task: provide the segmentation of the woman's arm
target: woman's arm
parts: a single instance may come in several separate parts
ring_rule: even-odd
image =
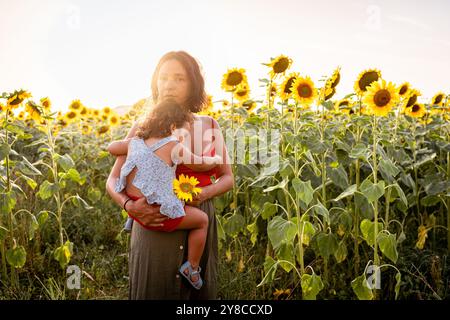
[[[153,205],[149,205],[146,201],[145,197],[143,197],[136,201],[128,200],[126,207],[128,212],[141,221],[145,226],[160,226],[163,221],[168,218],[159,213],[159,206]],[[122,208],[125,202],[129,199],[125,192],[115,192],[115,186],[116,182],[120,175],[121,168],[125,162],[127,156],[118,156],[110,173],[106,182],[106,190],[113,200],[115,202]],[[137,129],[137,123],[131,129],[126,138],[130,138],[134,136]]]
[[[129,139],[113,141],[107,148],[108,152],[110,152],[112,155],[117,156],[126,155],[131,138],[127,138]]]

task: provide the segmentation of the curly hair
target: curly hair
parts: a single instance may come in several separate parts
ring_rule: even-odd
[[[171,125],[175,125],[176,128],[182,128],[186,122],[193,123],[193,115],[174,100],[172,99],[168,99],[157,104],[140,124],[136,132],[136,136],[143,139],[147,139],[151,137],[160,138],[168,136],[172,134],[171,129]]]
[[[151,83],[152,95],[154,103],[158,103],[159,94],[157,88],[157,81],[160,69],[163,63],[169,60],[176,60],[182,64],[186,72],[189,79],[190,90],[191,94],[186,103],[185,107],[190,111],[194,113],[200,112],[207,104],[207,96],[205,90],[205,83],[201,68],[197,60],[184,51],[172,51],[165,54],[160,60],[153,74]]]

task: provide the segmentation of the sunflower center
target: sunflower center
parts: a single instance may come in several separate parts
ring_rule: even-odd
[[[182,183],[180,184],[180,188],[183,192],[187,193],[191,193],[193,189],[192,190],[192,185],[188,183]]]
[[[240,90],[242,91],[237,91],[236,94],[237,95],[241,97],[245,96],[247,93],[247,91],[245,90]]]
[[[399,94],[402,95],[403,95],[407,92],[408,88],[406,85],[403,85],[399,91]]]
[[[349,104],[349,102],[347,101],[343,101],[339,103],[339,107],[344,106],[348,106]]]
[[[69,119],[72,119],[76,117],[76,113],[74,112],[69,112],[67,116]]]
[[[360,79],[358,83],[359,87],[362,91],[366,91],[366,88],[372,84],[373,82],[378,81],[379,77],[377,72],[373,71],[368,71],[370,72],[366,72]]]
[[[420,106],[416,104],[412,107],[412,112],[415,113],[419,111],[420,110]]]
[[[283,93],[290,94],[292,92],[291,87],[293,83],[296,79],[295,77],[291,77],[286,83],[286,84],[283,91],[285,92]]]
[[[236,71],[232,71],[228,76],[226,83],[231,86],[235,86],[240,84],[241,83],[243,79],[242,74]]]
[[[443,95],[441,94],[439,95],[435,98],[434,104],[438,104],[442,101],[443,97]]]
[[[414,105],[416,103],[417,99],[417,95],[412,95],[408,100],[406,107],[410,107]]]
[[[312,96],[312,91],[311,87],[307,84],[300,84],[297,89],[299,96],[303,98],[308,98]]]
[[[327,96],[326,94],[325,100],[327,100],[331,98],[336,92],[334,88],[332,88],[332,90]]]
[[[388,90],[384,89],[382,89],[377,92],[374,97],[374,102],[377,107],[385,107],[390,101],[391,100],[391,96]]]
[[[331,86],[331,88],[334,88],[339,84],[340,80],[340,74],[338,73],[336,78],[333,82]]]
[[[273,66],[273,71],[276,73],[282,73],[288,68],[289,64],[289,59],[285,58],[280,58]]]

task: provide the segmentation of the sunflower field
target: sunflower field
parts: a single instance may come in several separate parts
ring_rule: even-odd
[[[450,295],[450,269],[448,258],[450,245],[450,96],[439,91],[430,101],[421,100],[421,93],[409,83],[395,84],[383,78],[381,70],[369,69],[362,72],[354,81],[354,91],[339,100],[332,99],[339,87],[341,72],[339,67],[316,84],[310,77],[291,71],[292,59],[282,55],[266,63],[268,74],[259,80],[267,95],[259,100],[252,97],[245,69],[231,68],[223,75],[221,100],[210,97],[208,106],[202,113],[217,118],[225,135],[236,141],[238,132],[279,132],[279,139],[264,144],[265,137],[257,134],[245,135],[242,149],[227,144],[232,160],[239,155],[242,161],[232,161],[235,183],[233,190],[215,199],[220,246],[219,273],[219,297],[225,299],[361,299],[365,300],[426,299],[448,299]],[[106,152],[106,146],[113,140],[121,139],[146,108],[146,99],[139,101],[122,116],[110,108],[93,109],[74,99],[66,113],[54,112],[49,97],[36,100],[25,89],[2,94],[0,101],[0,191],[0,297],[10,299],[126,299],[128,290],[127,256],[129,236],[121,230],[127,214],[115,205],[105,191],[105,182],[115,159]],[[67,287],[67,266],[78,265],[82,276],[81,286],[75,290]],[[268,161],[260,161],[263,152]],[[269,151],[268,145],[277,146]]]

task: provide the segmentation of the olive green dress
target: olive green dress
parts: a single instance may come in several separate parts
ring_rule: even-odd
[[[203,254],[200,263],[202,270],[201,274],[204,284],[200,290],[195,289],[180,275],[178,270],[187,257],[187,240],[188,230],[178,230],[171,232],[158,232],[145,229],[137,222],[133,223],[129,259],[129,299],[135,300],[150,299],[200,300],[217,299],[217,273],[218,251],[217,221],[215,215],[215,209],[212,200],[207,200],[201,204],[199,208],[208,214],[209,218],[208,234]]]

